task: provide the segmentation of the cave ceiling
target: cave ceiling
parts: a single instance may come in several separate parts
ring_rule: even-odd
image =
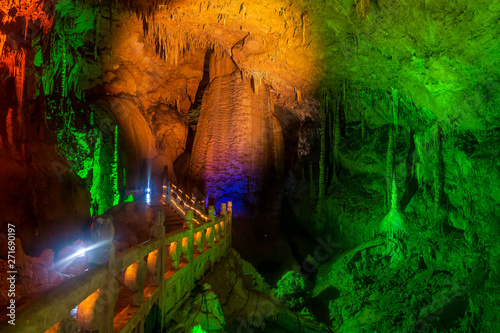
[[[398,89],[418,107],[431,110],[428,117],[446,124],[460,119],[462,125],[478,129],[489,123],[498,122],[491,110],[483,107],[483,100],[498,90],[499,65],[498,21],[500,9],[499,2],[471,1],[395,1],[391,0],[369,1],[264,1],[254,2],[220,1],[182,1],[178,0],[159,5],[153,16],[144,16],[148,34],[143,40],[149,52],[156,50],[162,60],[174,68],[191,61],[197,49],[211,48],[229,55],[244,75],[271,86],[276,95],[300,101],[305,98],[318,96],[314,93],[325,87],[333,88],[343,81],[349,81],[359,89],[385,90]],[[181,92],[169,92],[171,99],[180,100],[189,109],[186,96],[192,104],[193,87],[200,78],[200,72],[184,77],[186,89]]]
[[[85,76],[103,75],[106,94],[123,93],[139,97],[146,92],[152,97],[141,99],[145,109],[159,102],[161,98],[150,95],[155,93],[179,110],[186,110],[195,104],[193,92],[204,74],[199,66],[201,50],[212,49],[230,56],[243,74],[260,83],[269,84],[278,97],[300,100],[318,96],[317,91],[325,87],[334,87],[347,80],[359,89],[385,90],[398,89],[418,107],[430,110],[429,117],[444,123],[452,123],[460,119],[462,125],[477,129],[499,121],[490,107],[484,107],[483,102],[498,91],[499,65],[498,27],[500,7],[499,1],[427,1],[423,0],[405,1],[383,0],[289,1],[271,0],[254,2],[236,1],[174,1],[151,1],[85,2],[101,14],[99,33],[104,65],[103,71],[97,74],[90,69],[80,78],[82,90],[95,91],[95,81],[87,82]],[[19,30],[22,16],[27,18],[24,22],[34,22],[46,32],[52,24],[52,18],[47,13],[51,1],[45,1],[30,7],[30,1],[15,2],[7,1],[1,5],[3,30]],[[128,67],[120,69],[120,57],[129,58],[132,65],[141,70],[147,69],[148,78]],[[12,57],[4,54],[2,58],[4,67],[14,67]],[[0,52],[7,53],[8,40],[2,36]],[[62,8],[71,1],[56,1],[58,7]],[[130,85],[126,76],[142,81]],[[114,54],[106,64],[106,50]],[[173,86],[163,92],[158,84]],[[113,22],[111,32],[109,22],[110,16]],[[116,84],[119,79],[123,82],[122,87]],[[118,74],[124,74],[110,84]],[[108,15],[111,7],[114,15]]]

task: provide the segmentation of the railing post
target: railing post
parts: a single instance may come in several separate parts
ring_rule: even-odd
[[[77,318],[79,325],[87,330],[97,330],[100,332],[113,332],[114,309],[118,295],[119,289],[115,276],[115,248],[112,242],[114,235],[114,228],[111,215],[102,215],[94,218],[91,230],[91,238],[94,244],[99,244],[98,247],[90,251],[89,256],[89,260],[92,264],[103,265],[108,265],[108,274],[105,286],[102,287],[91,295],[79,305],[78,309]]]
[[[187,210],[186,213],[186,223],[190,231],[188,238],[187,250],[187,254],[185,251],[186,259],[191,263],[193,259],[194,247],[194,234],[193,230],[194,224],[193,220],[194,214],[193,210]]]
[[[194,235],[194,229],[193,231],[194,223],[193,219],[194,217],[194,211],[190,209],[186,211],[186,223],[187,223],[190,230],[189,235],[187,252],[186,256],[190,266],[189,271],[189,279],[190,283],[195,281],[194,280],[194,269],[195,267],[193,258],[194,252],[194,242],[195,244]]]
[[[209,244],[211,248],[210,256],[211,264],[211,270],[213,270],[215,265],[216,254],[215,241],[215,217],[214,215],[215,209],[213,205],[210,205],[208,211],[209,217],[211,221],[210,224],[210,232],[208,236],[207,237],[207,241]]]
[[[225,254],[227,251],[227,246],[228,248],[227,241],[227,232],[226,234],[227,226],[227,222],[226,224],[227,219],[226,214],[227,214],[226,207],[226,203],[221,203],[221,216],[225,217],[224,218],[224,220],[220,223],[220,227],[221,239],[223,243],[223,253]]]
[[[164,277],[165,269],[165,230],[164,223],[165,217],[163,209],[160,209],[155,212],[155,218],[153,222],[153,226],[151,228],[151,238],[160,238],[160,247],[156,250],[150,253],[147,260],[148,271],[152,274],[153,278],[153,285],[159,285],[161,289],[161,283]]]
[[[164,226],[165,216],[163,208],[161,206],[156,212],[153,226],[151,229],[151,238],[160,238],[160,247],[155,251],[148,255],[148,269],[153,276],[153,284],[158,285],[159,298],[158,299],[158,305],[160,316],[160,328],[162,332],[165,325],[164,316],[165,311],[164,306],[164,282],[166,259],[165,228]]]
[[[229,247],[232,247],[232,227],[233,229],[232,222],[232,201],[228,201],[228,205],[226,217],[226,223],[227,227],[226,227],[228,231],[227,236],[229,240]]]

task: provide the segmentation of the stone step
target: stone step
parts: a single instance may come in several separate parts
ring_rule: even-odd
[[[182,224],[185,222],[183,220],[179,220],[175,221],[169,221],[165,222],[165,225]]]

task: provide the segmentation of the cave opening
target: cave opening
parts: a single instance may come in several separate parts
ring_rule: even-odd
[[[496,332],[500,330],[500,97],[499,2],[460,1],[444,2],[382,0],[294,1],[268,0],[259,2],[160,0],[5,0],[0,8],[0,330],[35,332],[242,332]]]

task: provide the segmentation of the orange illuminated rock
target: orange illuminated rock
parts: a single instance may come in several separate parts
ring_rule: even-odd
[[[258,204],[259,196],[264,187],[265,180],[270,177],[271,166],[275,163],[273,152],[283,150],[282,141],[274,140],[274,126],[280,125],[273,122],[269,88],[266,84],[248,78],[244,78],[231,59],[224,53],[214,53],[210,60],[210,83],[205,93],[200,112],[200,116],[195,140],[191,157],[190,177],[200,186],[205,185],[210,195],[217,200],[225,196],[230,197],[238,208],[234,211],[241,214],[252,205]],[[280,147],[274,147],[275,143]]]

